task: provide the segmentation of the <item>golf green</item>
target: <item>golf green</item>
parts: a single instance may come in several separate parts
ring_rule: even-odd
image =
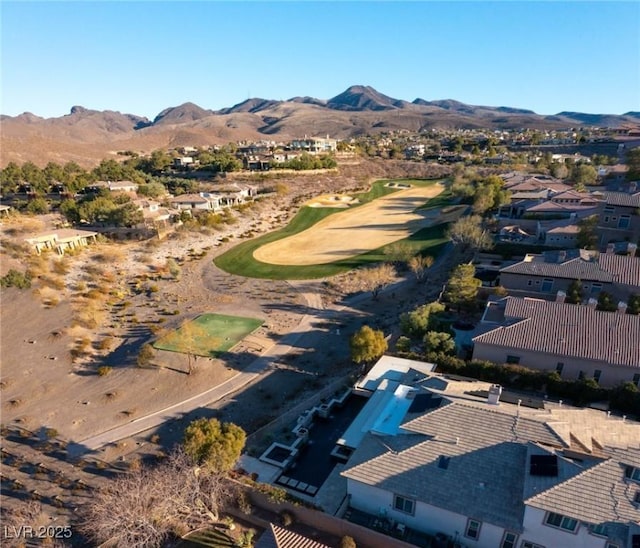
[[[262,325],[263,321],[258,319],[217,314],[204,314],[184,324],[158,341],[153,346],[157,349],[209,357],[214,357],[220,353],[228,351],[245,337]]]

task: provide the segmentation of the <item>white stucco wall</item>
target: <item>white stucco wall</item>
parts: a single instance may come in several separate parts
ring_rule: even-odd
[[[468,517],[478,519],[473,516],[466,516],[419,502],[416,503],[415,515],[409,515],[398,511],[393,508],[394,495],[389,492],[348,479],[347,491],[351,497],[349,506],[374,515],[384,515],[398,523],[403,523],[413,529],[433,535],[437,533],[443,533],[453,538],[457,537],[458,541],[469,547],[486,548],[499,548],[505,529],[482,521],[479,538],[474,540],[465,536]]]
[[[528,540],[534,542],[547,548],[559,547],[566,548],[605,548],[607,541],[604,537],[591,535],[587,526],[579,523],[575,533],[568,531],[545,525],[544,524],[546,513],[539,509],[527,506],[525,509],[524,522],[524,531],[521,536],[521,540]]]

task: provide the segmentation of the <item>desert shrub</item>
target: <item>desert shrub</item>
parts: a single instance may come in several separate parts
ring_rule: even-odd
[[[112,370],[112,367],[108,366],[100,366],[97,371],[97,374],[102,377],[110,374]]]
[[[59,434],[59,432],[54,428],[47,428],[45,432],[45,437],[46,435],[47,439],[51,439],[56,438]]]
[[[280,514],[281,522],[284,527],[288,527],[292,525],[294,522],[294,517],[292,513],[288,511],[282,511]]]
[[[19,289],[26,289],[31,287],[31,276],[27,273],[23,273],[14,269],[10,269],[7,274],[0,279],[0,287],[16,287]]]
[[[352,537],[348,536],[343,536],[340,543],[340,548],[357,548],[356,542],[355,541]]]

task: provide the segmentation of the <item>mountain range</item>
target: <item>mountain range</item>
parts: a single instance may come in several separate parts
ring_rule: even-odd
[[[530,110],[508,107],[475,106],[448,99],[432,101],[417,98],[411,102],[386,96],[369,86],[356,85],[328,100],[305,97],[294,97],[285,101],[251,98],[228,108],[209,110],[190,102],[164,109],[152,121],[145,117],[113,111],[100,111],[74,106],[67,115],[53,118],[43,118],[28,112],[14,117],[1,115],[0,166],[12,161],[22,163],[29,160],[41,165],[49,161],[65,162],[71,160],[89,166],[118,151],[130,150],[144,152],[159,148],[220,144],[232,141],[267,139],[281,141],[308,135],[328,135],[340,139],[403,129],[415,132],[431,128],[450,129],[517,129],[521,128],[554,129],[588,126],[611,127],[636,126],[640,124],[640,112],[628,112],[622,115],[563,112],[553,115],[540,115]]]

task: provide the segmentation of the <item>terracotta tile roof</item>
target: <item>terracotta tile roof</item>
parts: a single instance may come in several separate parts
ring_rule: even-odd
[[[499,272],[528,275],[587,281],[614,282],[614,275],[603,268],[595,258],[587,254],[578,253],[577,249],[567,252],[567,260],[559,261],[557,252],[538,255],[529,255],[525,260],[504,268]]]
[[[474,342],[563,356],[569,356],[605,362],[616,365],[640,368],[640,316],[600,311],[584,306],[512,297],[504,298],[506,305],[505,314],[506,324],[474,338]]]

